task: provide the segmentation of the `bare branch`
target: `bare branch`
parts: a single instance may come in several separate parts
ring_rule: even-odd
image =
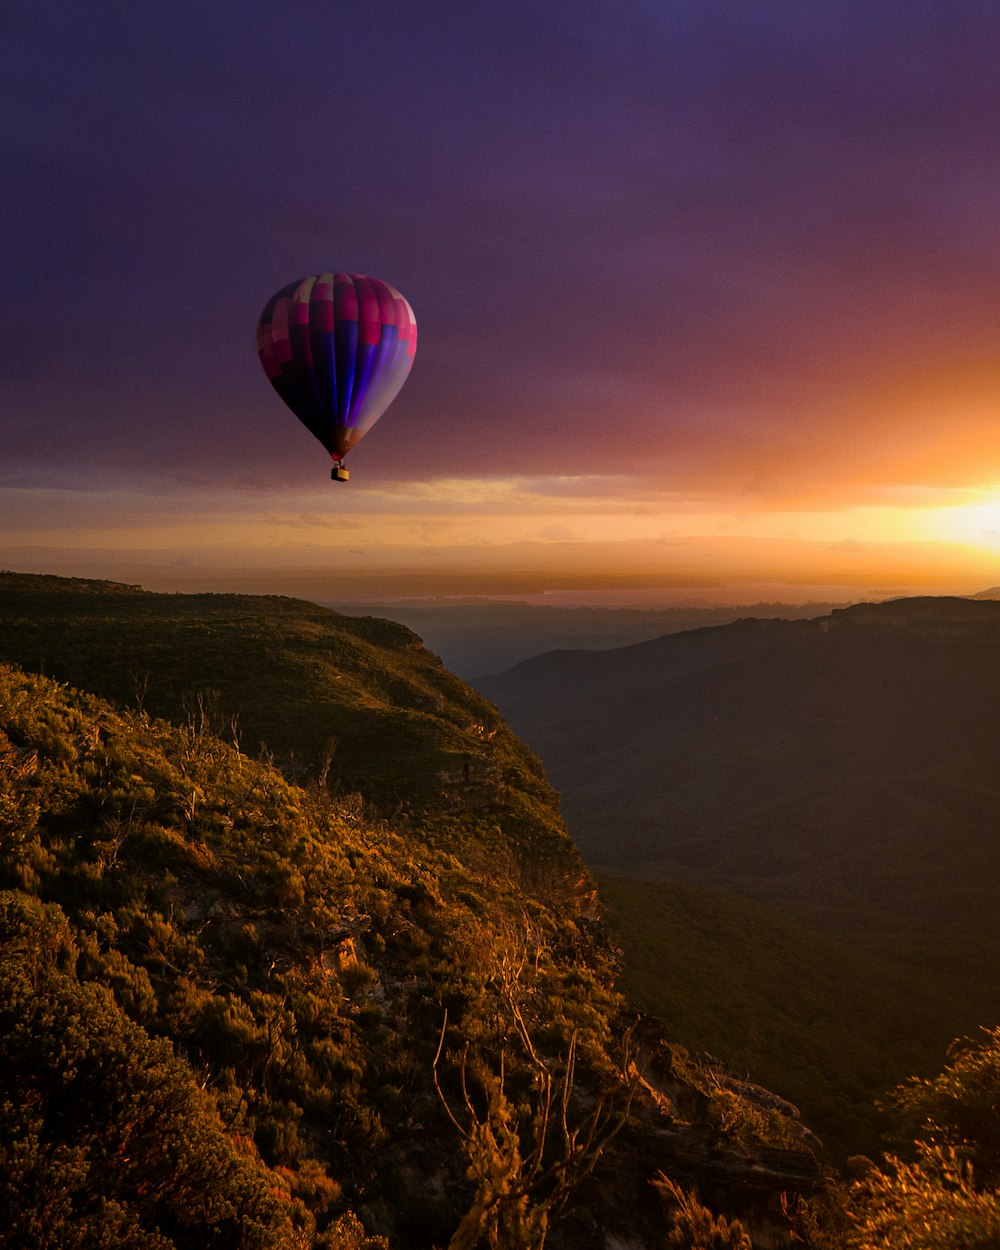
[[[468,1132],[459,1122],[453,1113],[449,1104],[440,1086],[438,1074],[438,1066],[443,1049],[448,1020],[448,1012],[446,1007],[444,1015],[438,1046],[432,1066],[433,1081],[439,1098],[449,1118],[456,1129],[464,1139],[468,1137]],[[463,1065],[463,1087],[464,1085],[464,1063]]]

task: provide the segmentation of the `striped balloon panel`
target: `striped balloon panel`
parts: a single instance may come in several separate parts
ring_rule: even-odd
[[[264,370],[279,396],[336,460],[341,458],[364,436],[397,395],[411,369],[416,349],[416,322],[410,305],[397,290],[381,280],[358,274],[330,273],[304,278],[278,291],[264,308],[257,326],[257,348]]]

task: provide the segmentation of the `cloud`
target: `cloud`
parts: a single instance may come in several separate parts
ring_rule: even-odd
[[[534,538],[540,541],[562,543],[580,541],[580,535],[572,529],[566,526],[553,524],[535,532]]]
[[[291,513],[277,513],[272,511],[261,514],[260,520],[264,525],[280,528],[289,528],[301,530],[356,530],[363,527],[363,522],[342,516],[330,515],[317,512]]]

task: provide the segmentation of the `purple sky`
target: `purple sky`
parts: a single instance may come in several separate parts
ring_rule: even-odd
[[[639,489],[784,507],[864,502],[886,488],[957,489],[1000,482],[998,330],[1000,326],[1000,7],[992,0],[806,3],[694,0],[594,0],[511,2],[93,4],[16,1],[5,33],[2,267],[7,320],[0,350],[0,487],[283,492],[325,476],[325,455],[274,396],[253,354],[255,318],[271,291],[304,274],[340,268],[387,278],[412,302],[421,343],[407,387],[351,462],[371,483],[515,474],[614,475],[623,497]]]

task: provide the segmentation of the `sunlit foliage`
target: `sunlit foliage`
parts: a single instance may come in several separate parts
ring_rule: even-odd
[[[430,1081],[440,1015],[447,1007],[461,1037],[489,1053],[511,1027],[504,1007],[505,953],[520,932],[531,931],[532,958],[523,970],[523,1012],[541,1048],[557,1049],[576,1036],[590,1086],[613,1079],[614,1064],[604,1056],[618,1002],[610,988],[610,962],[577,923],[496,877],[484,855],[475,869],[346,799],[296,787],[268,764],[254,761],[196,724],[175,725],[115,709],[42,678],[0,667],[0,771],[7,818],[0,839],[0,881],[10,916],[31,915],[36,896],[50,900],[40,934],[60,934],[29,1015],[23,1013],[28,962],[18,954],[6,979],[9,1071],[27,1085],[5,1092],[5,1141],[22,1191],[38,1192],[45,1174],[65,1198],[65,1220],[132,1188],[136,1168],[153,1173],[134,1143],[175,1136],[205,1143],[188,1170],[208,1169],[219,1194],[256,1182],[277,1213],[308,1245],[347,1244],[344,1219],[358,1195],[383,1195],[406,1210],[414,1245],[446,1240],[462,1214],[461,1188],[448,1200],[423,1193],[408,1159],[427,1123],[447,1123]],[[26,1058],[43,1055],[42,1036],[52,1042],[55,1083],[70,1089],[77,1048],[107,1073],[163,1068],[153,1083],[175,1092],[161,1110],[143,1085],[114,1099],[90,1083],[96,1102],[79,1116],[107,1116],[74,1136],[74,1153],[41,1153],[30,1143],[51,1137],[47,1119],[64,1103],[34,1094]],[[158,1229],[168,1244],[187,1244],[164,1217],[115,1209],[100,1217]],[[237,1199],[231,1195],[204,1210],[180,1196],[174,1206],[220,1228]],[[159,1128],[128,1128],[129,1096]],[[79,1154],[87,1134],[130,1142]],[[380,1156],[389,1140],[409,1142],[393,1165]],[[248,1152],[240,1167],[217,1162],[223,1148]],[[444,1149],[426,1163],[448,1174],[455,1159]],[[181,1133],[164,1127],[171,1114],[202,1127]],[[184,1167],[168,1153],[162,1156],[183,1187]],[[160,1203],[172,1202],[165,1177]]]
[[[892,1100],[904,1123],[917,1132],[913,1160],[890,1156],[882,1167],[874,1167],[852,1190],[850,1206],[853,1228],[849,1241],[854,1250],[992,1250],[1000,1244],[1000,1027],[985,1031],[978,1044],[965,1040],[954,1047],[950,1064],[933,1080],[914,1080],[897,1090]]]
[[[666,1250],[753,1250],[751,1239],[740,1221],[714,1215],[700,1203],[695,1195],[667,1177],[661,1174],[654,1182],[664,1200],[670,1224],[665,1243]]]

